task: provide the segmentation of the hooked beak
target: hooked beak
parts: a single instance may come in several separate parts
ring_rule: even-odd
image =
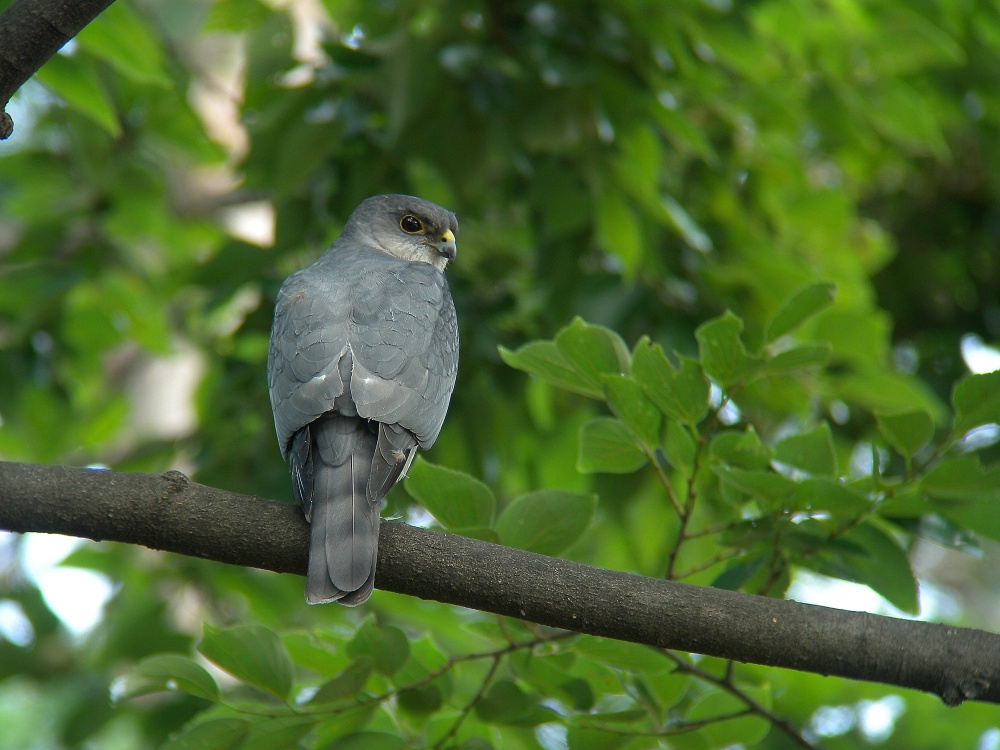
[[[457,253],[456,239],[454,233],[448,228],[442,235],[438,241],[434,245],[440,255],[449,261],[454,261]]]

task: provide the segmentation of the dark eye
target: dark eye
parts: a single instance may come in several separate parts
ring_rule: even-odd
[[[402,217],[400,221],[400,226],[404,232],[411,234],[416,234],[424,231],[423,223],[416,217],[408,214]]]

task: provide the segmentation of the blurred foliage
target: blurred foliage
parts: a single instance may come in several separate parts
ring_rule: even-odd
[[[899,610],[996,630],[997,587],[989,560],[1000,531],[993,505],[1000,499],[1000,375],[969,373],[962,346],[1000,339],[1000,92],[1000,7],[986,0],[565,2],[183,0],[113,4],[14,98],[15,137],[0,144],[0,458],[150,471],[180,468],[205,484],[289,500],[288,479],[273,436],[263,374],[273,298],[284,277],[317,257],[361,198],[381,192],[412,192],[455,209],[461,221],[458,262],[448,271],[463,334],[459,382],[441,439],[390,498],[384,515],[437,523],[452,531],[622,570],[782,597],[803,570],[869,585]],[[0,749],[366,747],[640,748],[795,747],[803,736],[824,747],[968,748],[998,742],[994,708],[974,704],[950,710],[930,696],[575,636],[380,591],[360,610],[304,606],[301,580],[110,544],[83,544],[63,564],[102,574],[115,585],[100,622],[86,634],[70,634],[25,568],[21,537],[0,540]],[[247,216],[275,229],[249,242]]]

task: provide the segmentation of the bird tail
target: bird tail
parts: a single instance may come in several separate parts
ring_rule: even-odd
[[[330,414],[302,429],[310,431],[306,438],[293,440],[290,458],[296,493],[311,523],[310,546],[305,598],[310,605],[335,601],[351,606],[365,602],[373,590],[377,553],[381,495],[375,495],[367,489],[378,438],[366,420]],[[299,485],[304,485],[311,478],[311,487]]]

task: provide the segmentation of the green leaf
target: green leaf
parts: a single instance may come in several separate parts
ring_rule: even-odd
[[[637,677],[637,683],[645,685],[650,693],[655,697],[656,704],[663,710],[671,708],[677,705],[689,695],[690,688],[694,677],[678,670],[664,675],[657,675],[651,678]]]
[[[997,511],[997,502],[999,498],[995,497],[987,501],[972,503],[954,504],[940,510],[940,514],[956,524],[957,526],[996,541],[1000,541],[1000,515]]]
[[[762,566],[764,560],[756,559],[731,563],[712,581],[711,586],[715,588],[736,591],[755,575]]]
[[[608,417],[597,417],[584,424],[579,433],[579,451],[577,465],[579,471],[585,473],[631,473],[642,467],[646,462],[647,458],[637,443],[634,435],[626,426],[616,419]]]
[[[673,665],[668,659],[651,647],[595,636],[584,635],[577,640],[574,646],[575,651],[611,667],[646,674],[660,674],[666,671]]]
[[[124,680],[115,684],[113,695],[116,702],[159,691],[179,691],[217,702],[220,697],[219,688],[211,674],[201,666],[187,657],[173,654],[158,654],[143,660],[132,670]]]
[[[446,528],[471,528],[492,526],[495,512],[495,498],[489,487],[470,475],[448,468],[429,463],[419,455],[408,471],[404,483],[405,490],[419,502]]]
[[[917,584],[905,552],[896,541],[871,523],[865,523],[850,530],[841,538],[845,541],[858,546],[863,550],[862,554],[843,553],[849,564],[853,581],[867,585],[899,609],[912,614],[918,614],[919,608]]]
[[[220,718],[206,721],[186,728],[177,736],[164,746],[162,750],[232,750],[240,746],[242,741],[249,731],[251,724],[245,720],[233,718]]]
[[[857,403],[877,413],[898,413],[920,410],[930,413],[936,421],[941,421],[947,412],[946,408],[927,385],[914,377],[887,371],[878,372],[872,371],[860,373],[849,374],[832,378],[831,382],[834,387],[830,395],[850,403]]]
[[[439,710],[443,703],[443,696],[440,689],[433,684],[402,689],[398,695],[398,704],[400,709],[408,713],[418,715],[428,715],[433,714]]]
[[[742,320],[727,310],[723,315],[708,321],[697,328],[695,334],[699,347],[700,360],[705,372],[723,389],[730,387],[744,381],[752,375],[760,365],[759,360],[749,355],[741,339],[741,334],[744,328]]]
[[[873,505],[867,498],[833,479],[821,478],[812,478],[798,483],[791,501],[791,509],[813,512],[827,511],[835,518],[854,518],[869,511]]]
[[[695,441],[687,427],[677,421],[670,421],[667,425],[663,451],[663,455],[670,464],[677,469],[691,469],[694,465],[697,448]]]
[[[923,15],[917,8],[901,5],[888,10],[881,22],[889,33],[881,35],[880,43],[871,47],[869,63],[878,78],[893,78],[912,75],[931,68],[943,69],[967,64],[967,55],[962,45],[949,34],[949,26],[936,23]]]
[[[592,728],[573,725],[569,727],[567,734],[567,744],[568,750],[617,750],[632,739],[621,732],[607,732]]]
[[[891,321],[884,312],[856,306],[836,306],[827,309],[816,316],[811,331],[817,341],[829,342],[837,360],[851,363],[855,370],[867,372],[883,370],[891,351]]]
[[[407,178],[414,189],[413,194],[443,206],[452,206],[457,205],[458,201],[447,174],[437,166],[428,160],[417,157],[413,157],[406,160],[406,168]]]
[[[710,452],[716,458],[733,467],[751,470],[767,470],[774,452],[762,443],[756,431],[752,425],[748,425],[744,432],[729,431],[718,433],[712,440],[710,444]]]
[[[536,341],[524,345],[515,351],[511,351],[499,346],[499,351],[504,362],[513,368],[521,370],[560,388],[592,398],[603,399],[604,395],[603,390],[587,380],[583,375],[576,370],[561,352],[553,341]]]
[[[935,466],[920,480],[920,488],[934,498],[953,501],[975,501],[986,500],[995,501],[1000,500],[1000,464],[983,467],[976,455],[967,455],[956,458],[946,459]]]
[[[589,324],[578,317],[569,325],[558,332],[554,341],[560,353],[587,384],[588,389],[593,389],[601,399],[604,394],[602,375],[628,373],[630,356],[627,346],[618,334],[604,327]]]
[[[578,677],[571,677],[567,671],[576,660],[575,655],[564,652],[548,655],[541,655],[528,651],[518,651],[509,657],[511,668],[519,679],[546,694],[558,694],[578,711],[588,711],[594,706],[595,700],[594,690],[588,681]]]
[[[933,436],[934,430],[934,423],[930,414],[924,411],[917,410],[896,414],[876,414],[879,431],[889,444],[907,459],[928,443]]]
[[[602,377],[609,405],[617,417],[648,445],[658,444],[662,418],[660,412],[647,397],[641,385],[630,377],[621,375],[606,375]]]
[[[767,371],[774,373],[785,373],[807,368],[825,365],[831,357],[832,347],[829,342],[811,342],[787,349],[768,359],[765,364]]]
[[[357,658],[336,676],[319,687],[317,691],[309,701],[309,706],[315,706],[341,702],[347,699],[354,699],[364,686],[373,669],[374,664],[372,659],[368,656],[362,656]]]
[[[514,724],[518,722],[537,706],[537,700],[523,691],[513,682],[506,680],[500,680],[493,684],[482,698],[476,702],[475,711],[478,717],[485,722],[497,724]]]
[[[211,5],[204,23],[204,30],[209,31],[218,31],[241,32],[260,24],[265,20],[270,9],[258,0],[219,0]]]
[[[956,439],[975,427],[985,424],[1000,423],[1000,370],[994,372],[969,376],[957,384],[953,390],[952,401],[956,414],[953,435]]]
[[[596,221],[596,243],[606,252],[619,258],[628,276],[633,276],[641,263],[644,250],[644,240],[641,226],[634,210],[617,191],[607,191],[598,198]]]
[[[650,124],[642,123],[630,127],[616,138],[619,151],[614,164],[614,171],[622,186],[637,200],[643,203],[649,203],[657,198],[661,175],[659,166],[662,161],[663,141]]]
[[[315,726],[317,719],[310,717],[278,717],[257,722],[250,729],[239,750],[283,750],[298,747],[298,741],[310,733]]]
[[[364,731],[337,738],[335,746],[337,750],[406,750],[411,746],[399,735],[380,732]]]
[[[496,528],[502,542],[506,545],[547,555],[559,555],[577,541],[591,524],[596,507],[596,496],[580,494],[558,490],[540,490],[517,497],[503,511],[497,521]]]
[[[708,253],[714,248],[710,237],[682,206],[673,198],[668,195],[663,195],[660,202],[670,224],[675,230],[690,247],[702,253]]]
[[[921,538],[929,540],[944,547],[960,551],[978,557],[982,557],[982,547],[974,529],[967,528],[967,524],[957,524],[940,514],[927,514],[921,520],[918,533]]]
[[[832,476],[837,472],[836,457],[830,426],[826,421],[822,421],[819,425],[808,431],[792,435],[778,442],[774,448],[774,456],[776,460],[802,470],[812,475],[823,476]]]
[[[740,469],[717,466],[712,468],[723,482],[740,491],[755,497],[761,498],[769,502],[774,508],[780,506],[795,491],[796,483],[789,479],[772,471],[749,471]]]
[[[645,336],[635,347],[630,372],[632,378],[641,385],[658,409],[669,418],[681,421],[692,426],[698,423],[707,413],[710,390],[709,384],[697,362],[688,358],[678,357],[680,368],[675,368],[668,359],[659,344],[651,344]]]
[[[76,36],[76,40],[81,48],[112,65],[121,75],[138,83],[166,88],[173,84],[165,71],[165,57],[158,39],[144,20],[130,6],[115,3],[105,10]]]
[[[587,721],[606,726],[612,724],[633,724],[639,720],[648,717],[649,711],[645,708],[636,708],[617,711],[592,712],[587,715]]]
[[[409,657],[409,642],[404,632],[395,626],[381,627],[375,623],[374,618],[369,617],[358,630],[354,637],[346,646],[346,653],[354,659],[370,659],[374,669],[382,674],[390,676],[399,670]]]
[[[941,158],[947,158],[948,144],[943,132],[937,108],[927,106],[927,96],[910,83],[901,79],[886,78],[881,81],[881,85],[859,89],[865,100],[861,110],[875,128],[886,138],[914,151]]]
[[[339,635],[334,639],[327,631],[322,641],[311,633],[304,631],[299,630],[282,633],[282,640],[294,664],[307,667],[321,675],[332,676],[342,669],[344,665],[344,659],[342,654],[338,653],[342,640]]]
[[[695,701],[685,718],[690,721],[708,721],[709,723],[698,731],[709,740],[709,746],[715,748],[731,747],[735,745],[749,747],[761,741],[768,733],[771,727],[770,722],[765,718],[754,713],[719,721],[712,721],[718,717],[729,716],[746,710],[746,704],[736,696],[727,692],[716,690]],[[740,686],[740,694],[748,696],[768,710],[771,706],[771,689],[769,683],[758,686]]]
[[[770,343],[797,328],[809,318],[833,303],[836,287],[833,283],[825,282],[819,282],[808,285],[797,291],[786,300],[768,323],[766,329],[766,341]]]
[[[418,639],[411,639],[409,646],[410,657],[394,676],[394,680],[397,685],[420,682],[429,676],[431,672],[443,670],[447,666],[448,658],[436,644],[430,634],[426,634]]]
[[[289,200],[300,186],[316,176],[333,146],[330,136],[330,124],[323,122],[314,122],[304,119],[287,123],[288,131],[280,142],[273,158],[270,175],[270,189],[274,192],[276,199],[283,202]]]
[[[293,666],[287,651],[279,638],[273,631],[258,625],[239,626],[220,630],[206,623],[204,627],[205,634],[198,648],[200,653],[226,671],[241,680],[283,700],[288,696],[293,681]]]
[[[122,133],[114,103],[102,85],[89,61],[81,56],[68,57],[62,54],[55,54],[37,72],[35,76],[37,80],[66,102],[69,106],[92,120],[100,126],[110,135],[117,138]]]
[[[689,117],[684,115],[681,111],[669,109],[664,107],[655,107],[652,114],[678,149],[682,151],[690,150],[696,153],[704,162],[713,167],[719,163],[719,157],[705,131]]]
[[[888,498],[878,505],[878,511],[880,515],[892,518],[917,518],[933,512],[928,496],[918,487],[908,487]]]

